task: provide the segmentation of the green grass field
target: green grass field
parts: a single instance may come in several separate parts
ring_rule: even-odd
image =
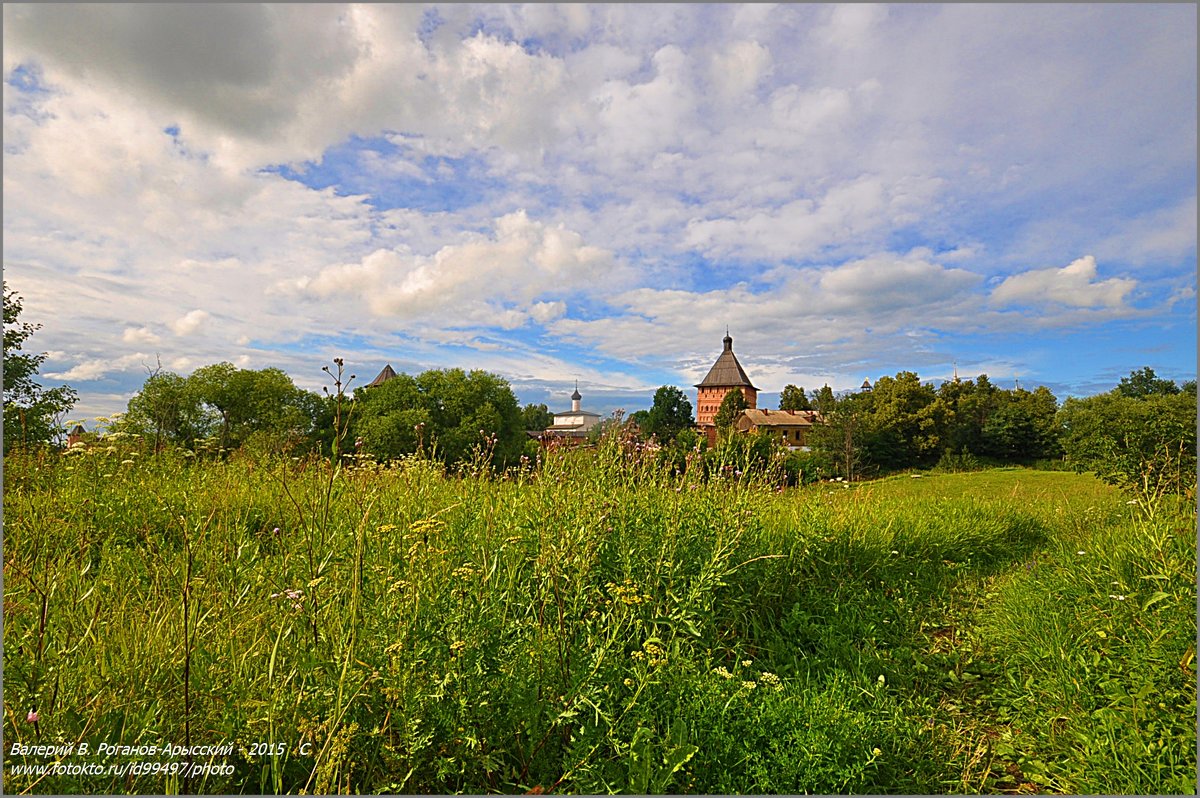
[[[117,446],[73,454],[9,457],[5,469],[4,610],[5,789],[9,792],[391,792],[946,793],[1043,792],[1132,794],[1193,793],[1196,788],[1196,521],[1194,508],[1178,501],[1143,508],[1087,475],[1010,469],[955,475],[906,475],[850,487],[827,483],[782,492],[762,483],[673,481],[608,441],[597,453],[552,454],[538,471],[447,476],[425,460],[331,471],[320,461],[193,462],[171,455],[136,457]],[[96,753],[102,746],[231,745],[233,751],[174,756]],[[87,743],[89,755],[14,756],[13,745]],[[28,772],[55,762],[98,765],[103,773]]]

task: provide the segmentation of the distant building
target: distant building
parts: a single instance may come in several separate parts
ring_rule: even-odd
[[[397,377],[397,374],[389,363],[381,371],[366,387],[375,387]]]
[[[786,448],[807,450],[809,446],[808,435],[813,425],[823,423],[820,414],[813,410],[791,410],[747,409],[735,423],[735,428],[743,432],[770,431]]]
[[[732,337],[727,333],[723,340],[724,349],[701,383],[694,386],[698,389],[696,410],[697,425],[708,438],[710,445],[714,445],[716,441],[715,417],[726,395],[733,390],[740,390],[745,397],[748,409],[756,409],[758,388],[752,384],[733,352]]]
[[[578,390],[578,382],[571,396],[572,406],[570,411],[555,413],[553,425],[545,430],[541,436],[544,440],[552,438],[559,438],[581,440],[587,438],[589,431],[599,423],[601,416],[595,412],[586,411],[581,408],[582,397]]]
[[[872,386],[869,379],[865,379],[860,388],[861,392],[872,392]]]
[[[82,440],[86,432],[84,427],[80,424],[76,424],[69,432],[67,438],[67,446],[69,447]]]

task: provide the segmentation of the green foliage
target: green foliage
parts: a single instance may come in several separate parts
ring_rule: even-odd
[[[1172,381],[1158,378],[1153,369],[1148,367],[1133,371],[1129,376],[1122,379],[1114,391],[1119,395],[1132,398],[1147,398],[1153,396],[1167,396],[1179,393],[1181,388]]]
[[[760,481],[669,477],[638,442],[613,434],[594,450],[548,451],[540,470],[495,478],[470,473],[451,476],[428,458],[405,457],[386,464],[240,457],[196,462],[176,450],[140,456],[118,436],[69,454],[18,451],[6,465],[4,673],[6,789],[74,793],[522,793],[976,793],[1057,791],[1142,794],[1185,792],[1195,780],[1195,508],[1169,500],[1151,521],[1091,476],[1016,469],[784,491]],[[233,744],[232,773],[184,781],[159,774],[30,777],[11,766],[45,760],[7,754],[12,745],[56,740],[114,744]],[[253,755],[252,743],[281,744],[281,755]]]
[[[815,425],[808,434],[813,448],[824,456],[844,479],[852,480],[859,476],[860,469],[864,464],[863,456],[864,450],[863,440],[868,430],[870,408],[872,399],[870,393],[860,393],[845,396],[839,399],[829,398],[820,400],[823,423]]]
[[[886,473],[907,468],[930,467],[946,458],[943,467],[962,454],[995,462],[1027,464],[1059,456],[1057,400],[1045,386],[1032,391],[997,389],[984,374],[974,381],[947,381],[936,391],[931,384],[922,384],[914,372],[900,372],[894,377],[882,376],[870,392],[818,397],[826,423],[814,429],[811,438],[815,446],[838,464],[839,473],[845,478]]]
[[[56,442],[61,436],[64,417],[78,399],[76,392],[68,386],[45,388],[35,381],[39,370],[48,355],[22,352],[23,343],[42,326],[19,321],[22,308],[21,297],[3,285],[3,386],[4,400],[3,423],[3,445],[6,452],[15,446]]]
[[[743,412],[749,406],[742,390],[734,388],[728,391],[725,395],[714,417],[714,423],[720,433],[726,435],[730,432]]]
[[[832,411],[836,405],[836,398],[830,386],[826,384],[819,389],[815,395],[813,402],[817,410],[823,414]]]
[[[1104,481],[1130,491],[1140,499],[1148,501],[1167,493],[1194,495],[1196,484],[1196,429],[1197,407],[1195,395],[1182,392],[1171,394],[1152,394],[1136,399],[1114,390],[1110,393],[1082,399],[1069,398],[1058,415],[1062,430],[1062,443],[1067,459],[1079,471],[1093,471]]]
[[[658,438],[660,442],[667,443],[673,441],[681,431],[692,428],[693,422],[693,408],[685,393],[679,388],[672,386],[661,386],[655,393],[652,406],[647,415],[643,431]]]
[[[127,412],[116,426],[124,432],[140,435],[158,450],[168,443],[191,447],[210,437],[220,449],[235,449],[254,439],[256,447],[271,450],[294,449],[305,441],[318,437],[319,425],[327,412],[323,398],[296,387],[283,371],[272,367],[260,370],[239,369],[226,361],[196,369],[187,379],[166,371],[156,371],[149,376],[139,392],[130,399]]]
[[[464,463],[485,449],[489,463],[500,466],[516,463],[527,448],[523,414],[509,385],[501,377],[478,370],[447,369],[426,371],[415,377],[404,373],[378,386],[359,390],[355,396],[356,407],[352,430],[363,442],[363,450],[382,460],[392,459],[420,451],[433,454],[447,464]]]
[[[530,404],[525,405],[521,412],[523,429],[530,431],[542,431],[554,424],[554,415],[545,404]]]
[[[780,394],[779,409],[784,411],[791,410],[795,411],[812,409],[811,404],[807,396],[803,387],[798,387],[788,383],[783,389]]]

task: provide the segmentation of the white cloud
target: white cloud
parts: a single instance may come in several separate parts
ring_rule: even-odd
[[[22,289],[30,319],[49,321],[39,337],[86,375],[149,346],[177,368],[235,358],[308,369],[313,343],[350,335],[365,353],[384,352],[400,333],[416,350],[412,361],[438,365],[455,356],[439,346],[502,347],[487,363],[519,370],[510,333],[536,322],[543,344],[580,343],[662,369],[705,368],[728,320],[768,373],[818,375],[886,356],[920,359],[929,340],[913,330],[1000,332],[1031,319],[1010,306],[1039,305],[1036,324],[1097,324],[1145,305],[1195,279],[1195,8],[1040,6],[1017,11],[995,6],[299,6],[133,7],[11,4],[4,7],[5,119],[5,278]],[[1071,267],[1011,274],[1012,264],[1067,262],[1064,252],[1092,252],[1113,272],[1140,266],[1149,276],[1137,283]],[[319,191],[260,168],[285,163],[333,184]],[[1008,275],[988,301],[975,275]],[[63,285],[70,286],[70,314],[62,313]],[[571,362],[544,363],[543,378]]]
[[[1075,308],[1099,308],[1118,309],[1124,307],[1126,298],[1137,285],[1137,281],[1129,278],[1113,278],[1097,281],[1097,265],[1094,257],[1090,255],[1077,259],[1062,269],[1052,268],[1029,271],[1008,277],[992,291],[991,302],[997,305],[1039,305],[1053,303]]]
[[[67,381],[86,380],[96,380],[111,374],[128,370],[134,366],[145,366],[151,359],[149,355],[141,352],[137,352],[114,359],[104,358],[88,359],[65,371],[49,373],[45,375],[48,379]]]
[[[161,340],[160,336],[155,333],[148,327],[144,326],[135,328],[131,327],[124,330],[122,334],[121,340],[126,343],[139,344],[156,344]]]
[[[172,330],[179,336],[189,336],[195,334],[210,317],[209,313],[201,309],[194,309],[175,320],[170,325]]]
[[[710,81],[719,96],[725,101],[735,101],[753,93],[765,75],[770,71],[772,60],[770,50],[755,40],[738,40],[730,43],[722,50],[712,56],[710,68]]]
[[[562,301],[533,301],[542,296],[557,297],[610,289],[617,267],[610,252],[584,243],[580,235],[560,225],[551,225],[530,219],[524,210],[495,219],[493,235],[469,234],[460,243],[445,245],[432,256],[415,255],[403,249],[375,251],[357,262],[328,267],[312,278],[302,278],[295,284],[305,293],[317,297],[351,296],[364,302],[376,316],[436,318],[442,324],[494,324],[510,329],[524,323],[531,311],[539,321],[549,320],[566,308]],[[454,311],[450,319],[444,315],[449,308]]]

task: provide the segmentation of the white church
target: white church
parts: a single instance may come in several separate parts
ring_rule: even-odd
[[[578,389],[578,381],[571,396],[572,406],[570,411],[559,412],[554,414],[554,424],[543,432],[543,437],[547,438],[552,437],[574,439],[586,438],[590,430],[599,423],[601,416],[595,412],[586,411],[581,408],[582,397]]]

